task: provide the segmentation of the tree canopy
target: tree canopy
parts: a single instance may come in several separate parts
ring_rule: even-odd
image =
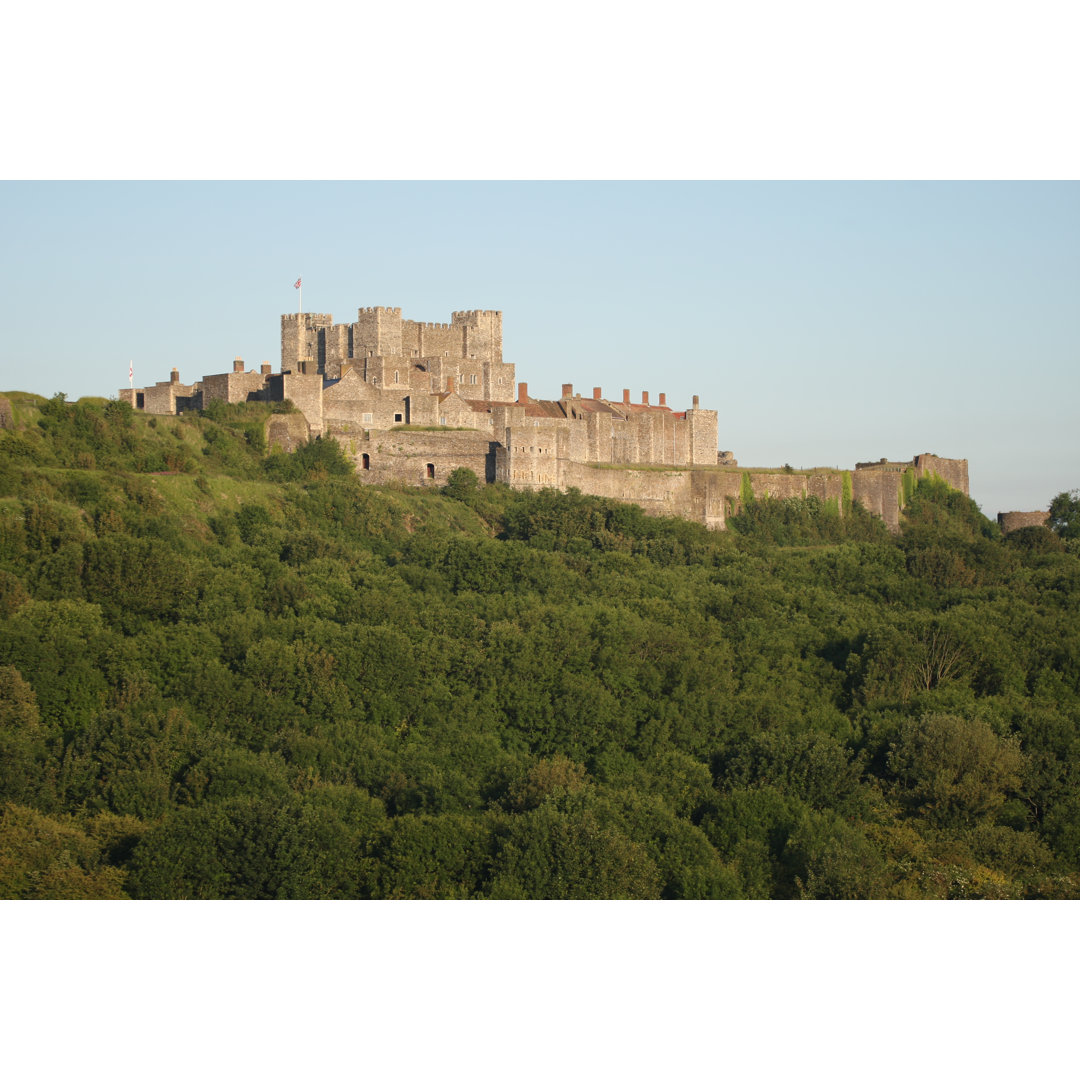
[[[856,508],[812,500],[754,500],[724,533],[575,491],[516,491],[455,470],[442,491],[364,485],[333,439],[318,440],[289,456],[266,449],[267,405],[221,406],[202,414],[149,417],[118,403],[11,395],[12,417],[0,439],[0,896],[36,898],[514,898],[1080,897],[1080,561],[1075,543],[1077,492],[1055,498],[1047,541],[1005,539],[969,499],[932,480],[911,487],[899,536]]]

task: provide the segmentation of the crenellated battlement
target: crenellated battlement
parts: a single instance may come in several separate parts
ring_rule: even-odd
[[[571,488],[638,504],[650,513],[675,514],[720,529],[740,502],[746,481],[757,492],[784,498],[811,495],[834,502],[839,513],[851,498],[896,529],[909,480],[934,475],[966,495],[968,488],[967,461],[922,453],[909,461],[863,462],[847,475],[837,471],[824,478],[790,470],[739,473],[730,452],[718,452],[718,411],[702,408],[698,395],[680,412],[668,406],[666,393],[623,389],[619,397],[606,398],[598,385],[587,398],[566,381],[557,400],[531,397],[526,382],[517,383],[515,366],[502,361],[502,311],[479,309],[452,312],[450,323],[403,320],[401,307],[358,307],[356,321],[337,324],[329,313],[289,313],[281,316],[281,367],[277,375],[265,361],[249,372],[238,357],[231,372],[205,376],[197,384],[181,384],[176,369],[168,382],[120,392],[137,410],[168,414],[203,408],[216,401],[293,401],[309,438],[348,432],[362,436],[363,451],[355,453],[359,478],[368,483],[399,481],[425,486],[443,481],[456,468],[469,468],[486,480],[526,489]],[[1035,522],[1036,514],[1003,514],[1002,529]],[[380,437],[393,430],[393,442]]]

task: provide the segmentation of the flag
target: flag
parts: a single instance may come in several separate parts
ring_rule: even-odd
[[[131,381],[133,377],[133,361],[129,361],[129,381]]]
[[[293,287],[297,289],[301,288],[301,278],[298,278]]]

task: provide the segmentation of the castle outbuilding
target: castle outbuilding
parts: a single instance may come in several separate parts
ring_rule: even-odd
[[[169,380],[144,389],[121,389],[119,397],[147,413],[170,414],[207,407],[211,402],[291,401],[302,415],[307,438],[334,437],[354,461],[360,478],[370,483],[443,484],[454,468],[467,467],[483,480],[524,488],[570,488],[636,503],[651,513],[679,515],[721,529],[746,495],[782,497],[815,495],[841,506],[852,497],[897,529],[906,470],[918,476],[934,473],[967,494],[967,462],[921,455],[909,462],[860,463],[852,474],[834,469],[740,471],[730,451],[718,452],[718,412],[701,408],[697,395],[688,409],[672,409],[662,392],[653,403],[647,390],[635,402],[628,388],[611,400],[596,386],[585,396],[565,382],[557,399],[534,398],[503,357],[501,311],[454,311],[448,324],[403,320],[400,307],[359,308],[355,322],[338,324],[327,314],[289,314],[281,316],[281,359],[277,374],[268,363],[250,372],[238,356],[232,370],[183,385],[175,368]],[[304,436],[293,422],[279,440],[290,449]],[[272,443],[285,425],[267,428]]]

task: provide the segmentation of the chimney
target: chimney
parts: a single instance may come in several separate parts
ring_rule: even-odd
[[[234,358],[233,367],[233,373],[243,373],[244,369],[242,358],[238,356]]]
[[[593,388],[593,400],[601,400],[602,396],[602,388],[598,386]]]
[[[568,399],[573,397],[573,385],[564,383],[562,386],[562,399]]]
[[[263,363],[261,366],[261,375],[270,375],[272,372],[272,365],[269,363]]]
[[[518,403],[522,404],[529,401],[527,386],[527,382],[519,382],[518,387]]]
[[[666,393],[659,393],[659,405],[662,407],[666,407]]]
[[[173,367],[171,371],[170,378],[170,382],[174,384],[179,384],[179,373],[177,368]]]
[[[649,405],[649,398],[648,391],[642,391],[642,405]]]
[[[623,389],[623,404],[628,405],[630,404],[630,389]]]
[[[455,380],[454,376],[448,376],[446,380],[446,391],[449,393],[453,393],[455,388]]]
[[[699,408],[699,395],[693,395],[692,402],[692,407],[695,409]]]

